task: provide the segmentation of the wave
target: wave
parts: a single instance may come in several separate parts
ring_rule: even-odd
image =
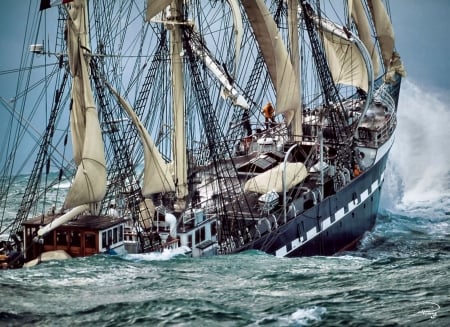
[[[298,326],[307,326],[314,323],[315,324],[321,321],[323,316],[327,313],[327,308],[318,306],[312,306],[314,307],[298,309],[287,318],[280,318],[279,324],[283,326],[285,322],[289,326],[293,325]]]
[[[429,91],[407,80],[403,84],[399,102],[398,117],[398,125],[396,133],[396,139],[389,158],[381,207],[396,212],[412,212],[433,215],[448,215],[448,209],[450,205],[450,147],[446,146],[445,142],[450,139],[450,111],[443,95],[436,91]]]
[[[183,246],[173,249],[166,249],[162,252],[141,253],[139,254],[127,254],[121,257],[126,260],[135,261],[167,261],[179,256],[187,256],[185,255],[191,252],[191,251],[187,246]]]

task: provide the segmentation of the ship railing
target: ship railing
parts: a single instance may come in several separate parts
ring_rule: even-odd
[[[392,134],[395,128],[396,124],[396,119],[395,115],[388,115],[387,118],[386,124],[383,125],[381,129],[376,132],[375,143],[376,146],[383,144]]]
[[[395,110],[395,102],[388,90],[389,86],[385,84],[382,84],[379,89],[375,92],[374,97],[374,102],[380,102],[386,106],[389,112],[394,112]]]
[[[381,145],[386,141],[387,141],[392,134],[395,128],[396,124],[396,117],[394,113],[390,113],[385,116],[386,121],[380,128],[375,130],[363,127],[358,128],[358,134],[363,145],[365,145],[373,147],[377,147]]]

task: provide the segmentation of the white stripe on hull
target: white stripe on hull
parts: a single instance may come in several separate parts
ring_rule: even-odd
[[[330,216],[323,220],[321,224],[321,229],[318,233],[315,226],[306,232],[307,237],[306,241],[302,235],[297,239],[290,242],[291,250],[288,251],[286,245],[274,252],[276,256],[282,257],[287,255],[306,243],[342,219],[348,214],[354,210],[372,195],[383,182],[384,178],[384,170],[378,179],[373,182],[370,187],[362,192],[357,199],[350,201],[347,206],[349,210],[346,210],[345,206],[335,212],[334,216],[335,218],[333,223]],[[390,149],[395,139],[394,133],[392,135],[377,151],[376,159],[374,165],[386,155]]]
[[[351,212],[361,205],[364,201],[370,197],[383,182],[384,176],[384,171],[380,177],[372,184],[370,188],[363,191],[359,196],[360,200],[356,199],[351,201],[347,204],[348,208],[348,211],[345,210],[345,206],[338,210],[335,214],[335,218],[334,222],[331,221],[331,217],[328,217],[323,220],[321,224],[321,231],[317,232],[316,226],[312,228],[306,232],[307,237],[306,241],[302,236],[290,242],[291,248],[290,252],[286,249],[288,248],[286,245],[277,250],[275,253],[276,256],[281,257],[285,256],[294,251],[298,248],[306,243],[311,240],[319,234],[325,231],[330,227],[338,222]]]

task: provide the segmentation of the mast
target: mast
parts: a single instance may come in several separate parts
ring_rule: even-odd
[[[171,30],[171,45],[172,77],[172,94],[174,129],[173,151],[174,167],[174,178],[176,190],[177,206],[180,211],[184,208],[183,201],[187,194],[187,168],[186,145],[185,119],[184,110],[184,98],[185,94],[184,85],[182,61],[182,53],[183,49],[182,42],[182,30],[181,25],[183,14],[183,0],[173,0],[170,7],[171,13],[171,17],[176,23],[170,26]]]
[[[288,10],[288,25],[290,45],[290,55],[294,73],[299,84],[298,91],[297,89],[299,100],[299,108],[296,110],[294,112],[293,120],[291,124],[291,129],[294,140],[300,141],[303,133],[302,128],[302,103],[301,80],[300,78],[301,74],[301,70],[299,50],[298,27],[298,0],[287,0]]]

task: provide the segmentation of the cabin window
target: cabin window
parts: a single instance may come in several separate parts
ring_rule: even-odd
[[[123,241],[123,225],[120,225],[119,228],[119,242]]]
[[[188,242],[187,246],[190,247],[192,247],[192,234],[189,234],[188,237]]]
[[[205,240],[205,228],[203,227],[201,228],[196,230],[195,235],[195,241],[197,245]]]
[[[211,223],[211,235],[213,236],[217,235],[217,222],[215,221]]]
[[[117,243],[118,241],[118,229],[116,226],[113,230],[113,244]]]
[[[95,234],[86,233],[85,236],[85,248],[89,248],[94,249],[96,248],[96,245]]]
[[[103,233],[102,231],[102,246],[103,248],[107,246],[107,235],[105,230]]]
[[[32,228],[28,228],[27,231],[27,236],[34,236],[36,233],[36,228],[34,227],[30,227]]]
[[[73,246],[77,246],[77,247],[81,246],[81,236],[79,232],[71,232],[71,245]]]
[[[47,234],[44,238],[44,244],[47,245],[52,245],[53,247],[54,243],[54,232],[51,232]]]
[[[67,245],[67,233],[65,232],[57,232],[56,235],[56,244],[59,245]]]
[[[112,230],[110,230],[112,229],[108,230],[108,236],[106,245],[109,246],[112,244]]]

